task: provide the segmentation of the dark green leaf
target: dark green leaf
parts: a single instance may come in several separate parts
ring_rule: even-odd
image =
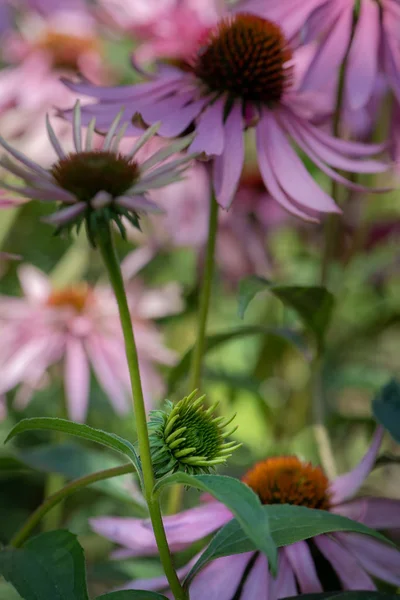
[[[372,536],[383,542],[392,543],[384,536],[362,524],[342,516],[330,512],[292,505],[269,505],[263,507],[264,512],[268,515],[271,535],[277,547],[281,547],[326,533],[337,531],[349,531]],[[200,570],[211,561],[217,558],[256,550],[256,546],[245,533],[237,519],[233,519],[217,532],[204,552],[186,577],[185,584],[186,586]]]
[[[268,558],[273,572],[276,570],[277,550],[271,536],[268,516],[256,494],[246,485],[237,479],[225,476],[213,475],[197,475],[193,476],[179,472],[167,476],[158,481],[154,489],[155,493],[165,486],[178,483],[197,488],[210,494],[229,508],[235,516],[242,529],[252,541],[255,547],[265,553]]]
[[[46,444],[19,451],[18,456],[26,466],[48,473],[55,472],[64,475],[68,480],[77,479],[96,472],[119,466],[123,463],[115,455],[82,445],[69,442],[56,445]],[[132,494],[125,483],[130,480],[131,474],[97,482],[91,485],[109,495],[132,503]]]
[[[389,432],[396,441],[400,443],[400,382],[394,379],[382,388],[377,396],[372,403],[374,415],[378,422],[382,424]]]
[[[304,323],[314,334],[320,343],[323,338],[330,321],[334,303],[334,297],[326,288],[319,286],[284,286],[276,285],[265,279],[255,276],[240,281],[239,292],[239,302],[238,311],[241,318],[243,318],[248,305],[257,293],[261,291],[268,291],[281,300],[285,305],[295,310]]]
[[[86,587],[85,562],[83,550],[77,540],[76,536],[67,531],[59,530],[42,534],[30,540],[21,549],[8,548],[0,552],[0,574],[15,587],[24,600],[89,600]]]
[[[168,600],[165,596],[155,592],[138,590],[124,590],[122,591],[112,592],[98,597],[96,600]]]
[[[62,432],[101,444],[128,457],[136,469],[141,480],[142,478],[141,468],[139,459],[133,446],[130,442],[112,433],[105,432],[101,430],[93,428],[83,424],[72,422],[68,420],[56,418],[43,417],[41,418],[35,418],[25,419],[21,421],[15,426],[7,437],[6,442],[22,432],[33,430],[49,430]]]
[[[209,351],[219,346],[232,340],[244,337],[261,334],[275,336],[284,340],[295,347],[309,359],[310,355],[309,350],[303,337],[296,332],[287,328],[275,328],[260,326],[247,326],[212,335],[206,337],[206,341],[205,352]],[[187,374],[189,370],[193,348],[190,348],[184,355],[178,364],[171,369],[168,382],[168,394],[172,391],[177,382]]]

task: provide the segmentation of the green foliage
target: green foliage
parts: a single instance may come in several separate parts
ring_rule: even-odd
[[[400,442],[400,381],[393,379],[381,389],[379,393],[373,402],[373,410],[375,418],[386,428],[397,442]]]
[[[235,516],[242,529],[252,541],[255,547],[265,553],[269,560],[272,572],[276,572],[277,562],[277,550],[271,535],[268,515],[264,510],[258,497],[247,485],[243,484],[240,480],[225,476],[213,475],[198,475],[194,476],[179,472],[167,476],[158,481],[153,492],[157,493],[167,486],[178,483],[199,489],[210,494],[229,508]]]
[[[326,288],[319,286],[285,286],[277,285],[265,279],[256,276],[252,276],[240,282],[239,290],[238,311],[242,319],[249,304],[256,294],[262,291],[268,291],[281,300],[285,306],[295,310],[305,325],[315,336],[318,343],[321,344],[323,340],[331,318],[334,305],[334,297]]]
[[[83,550],[75,535],[67,531],[59,530],[40,535],[30,540],[21,549],[7,548],[0,552],[0,574],[15,587],[24,600],[89,600],[86,588],[85,564]]]
[[[346,531],[369,535],[387,543],[391,543],[389,540],[374,530],[369,528],[362,524],[347,518],[327,511],[307,508],[306,506],[284,505],[267,505],[263,507],[263,511],[268,517],[270,525],[270,533],[277,548],[323,534],[338,531]],[[186,577],[185,586],[189,584],[194,577],[203,567],[216,558],[253,551],[257,549],[256,545],[246,534],[237,519],[233,519],[218,531]]]
[[[139,459],[133,445],[128,441],[114,434],[90,427],[83,424],[73,422],[63,419],[45,417],[37,418],[25,419],[19,422],[12,430],[7,437],[6,442],[10,440],[20,433],[35,430],[46,430],[57,431],[65,433],[98,443],[126,456],[132,463],[136,469],[141,480],[141,467]]]

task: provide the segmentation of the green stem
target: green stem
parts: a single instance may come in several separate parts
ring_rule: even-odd
[[[10,542],[10,545],[17,548],[21,546],[30,535],[42,518],[52,509],[64,501],[69,496],[81,489],[93,483],[132,472],[136,472],[134,467],[131,463],[97,472],[80,478],[68,484],[50,496],[46,498],[42,504],[31,514],[25,523],[17,533],[13,537]]]
[[[211,291],[214,269],[214,258],[217,233],[218,219],[218,205],[216,201],[213,191],[210,197],[210,206],[208,236],[205,261],[201,291],[197,333],[195,346],[193,350],[191,364],[189,383],[189,392],[200,388],[201,380],[202,363],[205,347],[206,327],[209,308]]]
[[[96,240],[98,244],[118,305],[120,319],[124,337],[126,353],[130,377],[140,457],[143,471],[144,493],[148,506],[154,533],[161,561],[172,592],[176,600],[186,600],[187,596],[180,583],[173,564],[163,524],[159,500],[152,495],[155,482],[152,464],[145,407],[140,375],[138,358],[131,318],[121,271],[109,224],[105,223]]]

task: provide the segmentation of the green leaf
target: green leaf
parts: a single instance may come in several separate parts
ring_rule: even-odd
[[[156,483],[154,490],[155,494],[165,486],[178,483],[193,487],[209,493],[232,511],[241,527],[253,543],[255,548],[261,550],[268,558],[272,572],[276,572],[277,558],[277,550],[271,536],[268,516],[256,494],[246,485],[239,480],[231,477],[216,475],[198,475],[192,476],[182,472],[178,472],[163,478]]]
[[[334,297],[326,288],[319,286],[284,286],[276,285],[265,279],[256,276],[252,276],[241,281],[239,285],[239,302],[238,309],[239,315],[242,319],[248,306],[255,295],[261,291],[269,291],[283,302],[287,306],[295,310],[304,323],[315,335],[320,344],[323,338],[330,321],[334,304]]]
[[[96,600],[168,600],[165,596],[155,592],[146,591],[138,590],[124,590],[122,591],[112,592],[98,597]]]
[[[254,335],[272,335],[284,340],[298,349],[308,359],[310,359],[310,353],[306,343],[302,336],[296,332],[288,328],[276,328],[261,326],[249,326],[238,328],[212,335],[206,337],[205,348],[205,353],[219,346],[232,340]],[[171,369],[168,382],[168,394],[170,394],[178,381],[185,376],[188,372],[190,365],[193,348],[192,346],[184,355],[178,364]]]
[[[77,540],[76,536],[67,531],[59,530],[42,534],[29,540],[22,549],[8,548],[0,552],[0,574],[15,587],[24,600],[88,600],[85,571],[85,562],[83,550]]]
[[[383,592],[371,591],[348,591],[344,592],[331,592],[311,594],[301,594],[301,600],[325,600],[329,599],[342,600],[398,600],[399,596],[396,594],[392,594]],[[298,600],[300,596],[293,596],[289,598]],[[288,600],[288,598],[284,598],[283,600]]]
[[[142,474],[140,461],[132,444],[128,441],[114,434],[90,427],[87,425],[73,422],[64,419],[45,417],[40,418],[22,419],[11,431],[5,441],[6,442],[13,438],[18,434],[26,431],[37,430],[46,430],[59,431],[91,441],[96,442],[128,457],[136,469],[142,482]]]
[[[70,480],[77,479],[96,472],[119,466],[123,463],[119,458],[112,454],[72,442],[65,442],[57,445],[49,444],[41,445],[18,451],[17,457],[22,460],[21,464],[43,472],[50,473],[60,473]],[[93,483],[92,487],[120,500],[125,500],[131,504],[133,500],[132,494],[126,484],[131,478],[131,474]]]
[[[378,532],[362,524],[342,516],[326,511],[291,505],[267,505],[262,508],[269,518],[270,530],[273,541],[278,548],[322,534],[337,531],[346,531],[369,535],[385,543],[392,543]],[[217,532],[204,552],[188,574],[185,580],[185,586],[189,584],[195,575],[207,564],[216,558],[253,551],[257,549],[253,541],[247,536],[237,519],[233,519]]]
[[[377,396],[373,401],[372,405],[373,409],[373,413],[378,422],[382,424],[389,432],[396,441],[400,443],[400,382],[394,379],[381,389]]]

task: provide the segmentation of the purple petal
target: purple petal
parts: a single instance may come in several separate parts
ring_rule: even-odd
[[[30,169],[37,173],[42,177],[48,180],[52,180],[53,179],[50,173],[44,169],[39,165],[14,148],[9,144],[0,135],[0,145],[4,147],[13,157]]]
[[[338,533],[334,535],[351,553],[355,555],[360,565],[373,576],[390,583],[396,586],[400,586],[400,551],[397,549],[366,536],[350,533]]]
[[[337,505],[334,509],[333,512],[347,517],[362,523],[371,528],[379,530],[400,529],[400,500],[375,497],[364,497],[342,504]]]
[[[147,579],[137,579],[125,585],[124,585],[122,589],[147,590],[151,591],[162,590],[166,590],[168,587],[168,581],[165,575],[161,576]],[[179,579],[182,581],[188,573],[200,555],[196,555],[191,561],[181,568],[176,571]]]
[[[277,579],[271,578],[270,596],[270,600],[278,600],[282,598],[293,596],[297,595],[297,588],[294,574],[285,553],[285,549],[280,549],[278,552],[278,572]]]
[[[361,173],[378,173],[387,171],[389,166],[387,163],[373,160],[361,160],[354,158],[349,158],[331,147],[326,145],[314,135],[316,128],[297,118],[294,118],[290,120],[293,127],[291,131],[293,135],[293,129],[299,134],[294,139],[307,154],[309,148],[324,161],[336,168]]]
[[[190,152],[203,152],[210,156],[220,155],[224,147],[224,129],[223,118],[224,104],[222,100],[218,100],[206,107],[200,116],[196,128],[196,136],[190,147]]]
[[[76,198],[61,188],[57,187],[41,187],[40,181],[37,187],[27,187],[29,186],[22,187],[10,185],[2,181],[0,183],[0,187],[9,190],[26,197],[42,201],[58,201],[71,204],[76,202]]]
[[[323,590],[317,575],[316,569],[307,543],[302,541],[286,546],[284,550],[295,575],[302,593],[307,593],[322,592]]]
[[[373,440],[369,449],[366,454],[357,466],[351,471],[343,475],[336,478],[330,487],[331,501],[334,504],[339,504],[353,497],[358,491],[374,466],[377,455],[379,451],[384,433],[384,429],[378,425]]]
[[[241,596],[243,598],[262,600],[269,600],[269,584],[270,578],[267,558],[262,553],[257,558],[246,579]]]
[[[80,202],[76,204],[62,209],[61,209],[49,216],[42,219],[44,222],[55,225],[64,225],[74,220],[83,213],[85,212],[87,206],[85,202]]]
[[[87,357],[82,344],[81,340],[71,337],[67,341],[65,351],[66,351],[65,360],[65,385],[69,417],[72,421],[84,422],[86,418],[89,395],[90,372]]]
[[[347,550],[337,541],[325,535],[321,535],[314,538],[315,543],[325,557],[331,564],[339,578],[345,590],[375,590],[376,586],[366,572],[361,568],[359,563],[353,554]]]
[[[190,600],[205,600],[230,600],[234,597],[246,567],[253,553],[245,553],[216,559],[204,568],[194,579],[189,589],[190,595]]]
[[[152,124],[159,121],[163,122],[168,120],[169,115],[171,115],[179,111],[193,99],[193,92],[186,92],[182,93],[177,93],[173,96],[162,97],[161,99],[156,102],[149,101],[146,106],[140,109],[140,113],[144,121]]]
[[[224,149],[221,155],[215,157],[214,162],[214,171],[213,176],[215,192],[218,203],[224,208],[229,208],[234,198],[239,182],[243,167],[244,159],[244,139],[242,110],[240,104],[236,103],[233,107],[225,123],[224,129],[225,133],[225,138]]]
[[[51,125],[48,114],[46,114],[46,127],[49,139],[53,147],[53,148],[60,159],[66,158],[66,154],[63,149]]]
[[[342,8],[336,21],[327,32],[319,46],[318,49],[303,80],[302,85],[302,90],[309,89],[307,90],[323,89],[330,81],[332,77],[332,73],[336,73],[345,55],[351,35],[352,19],[353,8],[351,3],[346,3]]]
[[[360,13],[349,53],[346,74],[345,89],[347,99],[352,110],[358,110],[362,108],[366,105],[372,94],[376,80],[378,64],[380,33],[380,10],[378,4],[372,0],[363,0],[360,7]]]
[[[139,211],[150,212],[154,214],[160,214],[165,211],[153,202],[140,195],[135,196],[120,196],[115,199],[115,203],[120,206],[129,210],[134,211]]]
[[[267,138],[264,121],[262,119],[256,130],[257,157],[261,175],[267,189],[273,198],[284,208],[289,212],[299,217],[304,220],[314,222],[318,222],[314,211],[306,212],[298,207],[296,203],[284,192],[277,181],[270,162],[268,138]]]
[[[159,130],[159,135],[167,137],[174,137],[179,135],[186,130],[199,114],[208,100],[205,98],[200,99],[202,100],[195,101],[172,113],[165,117]]]
[[[231,519],[232,515],[225,506],[217,502],[210,502],[201,506],[184,511],[176,515],[166,516],[163,520],[169,545],[173,552],[182,550],[194,542],[215,531]],[[146,519],[132,519],[112,517],[103,517],[90,520],[95,531],[113,541],[129,548],[137,555],[143,554],[148,555],[157,554],[157,547],[150,521]]]

